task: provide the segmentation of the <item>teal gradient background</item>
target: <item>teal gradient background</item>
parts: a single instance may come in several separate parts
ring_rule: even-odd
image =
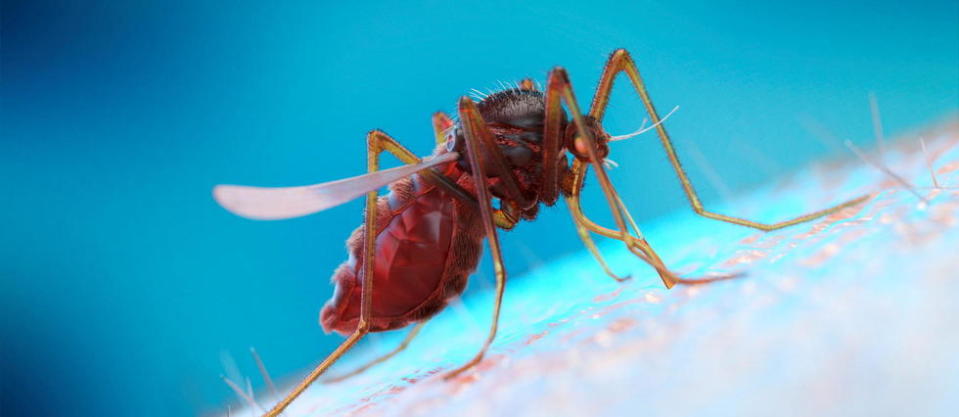
[[[873,143],[867,94],[878,97],[887,136],[936,121],[959,109],[959,5],[956,1],[900,2],[694,2],[690,1],[584,2],[373,2],[355,7],[336,2],[102,2],[6,1],[2,8],[2,121],[0,157],[3,227],[0,237],[0,331],[3,416],[174,416],[224,410],[232,395],[219,379],[223,352],[233,355],[247,374],[256,374],[246,350],[255,345],[276,378],[303,369],[330,351],[342,337],[323,334],[316,323],[319,308],[332,292],[327,279],[344,257],[343,240],[361,220],[359,200],[314,216],[281,222],[253,222],[230,215],[215,204],[209,195],[213,184],[301,185],[361,174],[365,168],[365,132],[380,127],[422,155],[433,147],[429,115],[437,110],[453,111],[456,99],[473,88],[484,90],[528,76],[542,80],[553,65],[567,67],[581,102],[588,102],[607,54],[619,46],[631,50],[661,111],[682,106],[667,124],[706,203],[723,198],[717,189],[741,190],[785,174],[814,159],[846,154],[837,141],[821,140],[813,131],[829,131],[834,138]],[[611,174],[635,214],[647,219],[682,207],[686,201],[653,136],[615,144],[610,157],[622,166]],[[513,276],[560,255],[582,249],[562,204],[502,237]],[[617,88],[606,127],[613,135],[636,130],[644,117],[639,101],[625,88]],[[469,291],[480,290],[490,281],[490,269],[484,262]],[[602,213],[604,201],[594,197],[585,210]],[[722,176],[722,185],[711,183],[710,169]]]

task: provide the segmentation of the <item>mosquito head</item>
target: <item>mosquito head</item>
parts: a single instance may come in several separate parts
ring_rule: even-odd
[[[575,122],[568,123],[565,131],[564,140],[565,147],[578,159],[585,161],[590,161],[589,151],[587,142],[580,135],[579,130]],[[609,153],[608,143],[610,140],[610,135],[606,133],[601,124],[593,118],[589,116],[584,116],[585,129],[590,135],[596,145],[597,156],[602,160],[606,158]]]
[[[603,128],[601,124],[590,116],[584,116],[587,131],[590,132],[597,146],[597,156],[601,159],[604,164],[610,162],[607,158],[609,151],[608,143],[628,139],[657,128],[661,124],[673,114],[680,106],[676,106],[668,113],[652,125],[648,126],[645,118],[637,131],[627,134],[615,136],[610,136]],[[579,137],[579,133],[574,121],[567,125],[565,136],[565,143],[566,147],[577,158],[587,162],[590,160],[586,142]]]

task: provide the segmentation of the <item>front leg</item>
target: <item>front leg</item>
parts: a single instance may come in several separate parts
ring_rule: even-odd
[[[372,307],[374,272],[377,208],[378,190],[373,190],[367,193],[364,227],[365,239],[362,256],[363,260],[361,274],[361,295],[360,316],[355,330],[341,345],[315,368],[282,400],[263,416],[268,417],[275,417],[279,415],[320,376],[369,332]],[[375,172],[379,170],[379,158],[381,153],[385,151],[392,153],[406,163],[411,164],[420,160],[394,140],[381,131],[371,131],[367,137],[367,163],[369,172]]]
[[[567,203],[576,225],[599,235],[624,242],[628,250],[654,268],[667,288],[671,288],[677,284],[692,285],[707,283],[739,277],[739,274],[728,274],[715,277],[703,278],[681,278],[671,271],[644,237],[621,201],[618,201],[631,225],[636,231],[636,236],[627,234],[598,225],[590,219],[583,213],[581,205],[581,191],[587,168],[587,164],[577,160],[573,165],[571,172],[571,188],[570,193],[567,197]],[[596,257],[601,261],[602,257]]]
[[[412,340],[418,335],[422,328],[426,323],[426,321],[422,321],[414,325],[414,326],[398,346],[389,352],[345,374],[327,379],[323,383],[334,383],[339,382],[364,372],[370,368],[376,365],[386,361],[398,354],[407,348]]]
[[[628,247],[642,259],[656,268],[667,287],[672,287],[678,280],[662,263],[641,237],[639,230],[611,182],[598,154],[596,139],[586,127],[586,121],[580,112],[567,75],[564,69],[556,68],[550,73],[546,94],[546,110],[543,146],[544,198],[548,204],[561,190],[566,195],[577,229],[584,243],[606,272],[617,281],[625,279],[613,273],[603,259],[584,228],[595,232],[600,228],[583,216],[579,209],[579,196],[588,163],[593,166],[616,223],[618,232],[606,230],[608,236],[626,243]],[[574,160],[573,169],[568,170],[558,152],[563,147],[563,113],[561,105],[564,101],[571,114],[578,134],[574,145],[583,149],[588,156],[589,161],[585,162],[578,158]],[[639,237],[631,236],[626,221],[628,220]],[[638,253],[639,247],[643,253]]]
[[[640,75],[638,68],[626,50],[620,49],[613,52],[608,61],[598,84],[597,90],[592,103],[590,114],[595,120],[601,121],[605,112],[615,77],[621,72],[625,72],[644,105],[670,162],[695,213],[707,218],[748,227],[764,231],[771,231],[810,221],[861,203],[869,199],[871,195],[865,195],[828,208],[801,215],[792,219],[770,224],[758,222],[743,218],[725,215],[706,210],[681,164],[671,140],[656,111]]]

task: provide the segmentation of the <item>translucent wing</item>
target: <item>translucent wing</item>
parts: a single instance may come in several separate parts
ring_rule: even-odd
[[[369,192],[428,168],[457,160],[460,155],[455,152],[448,152],[414,165],[406,165],[345,179],[313,185],[292,187],[259,187],[232,185],[216,185],[213,190],[213,197],[223,207],[234,214],[251,219],[268,220],[284,219],[304,216],[346,203]]]

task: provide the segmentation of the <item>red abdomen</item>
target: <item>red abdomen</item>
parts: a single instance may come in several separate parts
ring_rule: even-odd
[[[435,186],[416,175],[391,185],[389,194],[379,198],[374,260],[371,331],[392,330],[435,315],[447,304],[448,300],[462,293],[468,277],[476,268],[479,258],[483,236],[477,213]],[[362,225],[353,232],[347,243],[349,259],[338,267],[331,280],[336,287],[333,296],[322,309],[320,319],[324,330],[348,334],[355,330],[359,318],[365,232]]]

